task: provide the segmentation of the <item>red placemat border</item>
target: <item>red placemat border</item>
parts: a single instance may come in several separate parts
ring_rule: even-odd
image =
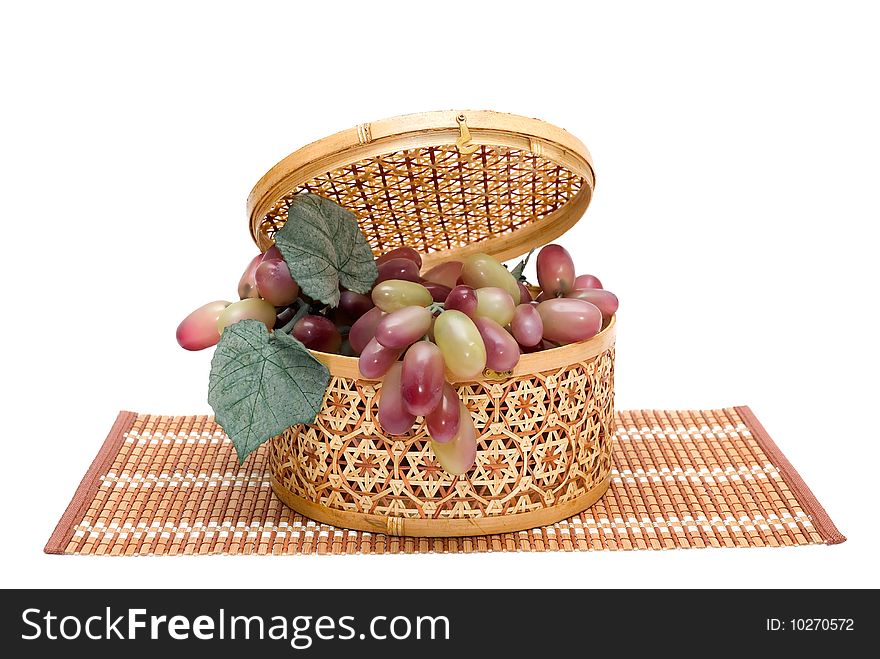
[[[133,425],[138,413],[127,411],[120,411],[107,437],[80,483],[73,497],[58,523],[44,549],[46,554],[63,554],[66,547],[72,537],[74,527],[81,521],[86,508],[94,498],[100,484],[100,480],[112,464],[118,454],[126,434]]]
[[[783,479],[788,485],[820,534],[828,545],[839,544],[845,542],[846,538],[837,528],[826,511],[797,471],[769,435],[766,430],[748,406],[736,406],[735,409],[767,456],[782,474]]]

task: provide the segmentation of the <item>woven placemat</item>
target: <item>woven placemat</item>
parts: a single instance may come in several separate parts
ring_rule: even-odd
[[[351,531],[314,522],[285,507],[271,491],[265,451],[259,449],[240,467],[231,443],[210,416],[157,416],[122,411],[46,546],[47,553],[98,555],[252,554],[321,554],[516,551],[556,551],[788,546],[841,543],[845,540],[806,485],[747,407],[700,411],[618,411],[611,486],[605,496],[589,510],[559,523],[527,531],[470,538],[410,538]]]

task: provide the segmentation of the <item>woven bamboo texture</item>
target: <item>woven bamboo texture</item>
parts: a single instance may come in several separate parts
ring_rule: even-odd
[[[719,547],[775,547],[844,542],[828,515],[747,407],[702,411],[626,411],[617,413],[610,489],[592,508],[555,524],[516,533],[460,538],[414,538],[345,530],[314,522],[288,509],[271,492],[267,447],[259,449],[240,467],[231,443],[209,416],[170,417],[122,412],[46,547],[48,553],[98,555],[264,554],[269,555],[384,553],[623,550]]]
[[[500,146],[481,145],[476,153],[463,155],[453,146],[405,149],[361,160],[318,176],[282,197],[275,203],[260,225],[259,232],[269,240],[286,221],[287,206],[296,193],[307,191],[332,199],[358,216],[362,230],[376,254],[401,246],[410,246],[425,254],[441,251],[447,252],[498,236],[506,235],[539,221],[565,205],[584,186],[584,179],[554,162],[534,153]]]
[[[505,261],[553,240],[577,222],[590,203],[595,182],[590,154],[579,140],[562,129],[535,119],[488,111],[448,111],[408,115],[360,125],[305,146],[279,162],[256,184],[248,199],[249,228],[256,243],[263,251],[272,244],[274,234],[287,220],[287,207],[292,197],[305,190],[331,199],[353,212],[376,255],[398,246],[412,246],[422,253],[426,267],[440,260],[461,258],[469,252],[485,252]]]
[[[278,493],[284,498],[286,492],[341,515],[334,518],[317,509],[311,514],[325,521],[355,528],[410,535],[469,535],[490,530],[509,531],[536,525],[535,514],[545,514],[541,522],[555,521],[573,512],[565,508],[604,486],[611,470],[611,441],[613,434],[613,387],[614,347],[593,358],[544,371],[497,381],[485,380],[457,384],[458,396],[470,410],[478,435],[475,466],[463,476],[452,476],[442,468],[433,453],[424,420],[420,420],[407,436],[386,436],[376,420],[381,383],[333,375],[315,424],[294,426],[270,442],[269,463]],[[413,520],[424,520],[413,532],[406,530]],[[368,521],[369,515],[382,517]],[[457,528],[450,521],[461,521]]]

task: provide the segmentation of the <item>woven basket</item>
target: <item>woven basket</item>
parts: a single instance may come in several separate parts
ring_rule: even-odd
[[[479,436],[475,466],[463,476],[450,476],[436,461],[422,420],[406,436],[386,436],[376,421],[381,382],[361,379],[356,358],[313,352],[331,371],[330,385],[315,423],[292,427],[269,443],[272,488],[285,503],[305,516],[337,526],[394,535],[457,536],[517,531],[560,521],[592,505],[607,490],[611,461],[615,319],[599,335],[587,341],[522,356],[511,374],[488,374],[479,380],[453,382],[471,413]],[[364,124],[303,147],[277,164],[255,186],[248,199],[251,234],[264,252],[286,219],[286,206],[293,195],[306,190],[332,199],[354,212],[375,254],[406,244],[421,251],[425,267],[481,251],[505,261],[554,240],[578,220],[590,202],[595,180],[587,147],[566,131],[538,120],[486,111],[424,113]]]

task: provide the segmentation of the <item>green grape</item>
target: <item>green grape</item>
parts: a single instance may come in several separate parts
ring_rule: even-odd
[[[457,434],[449,441],[444,443],[432,441],[431,446],[439,462],[447,472],[453,475],[460,475],[465,473],[474,465],[477,451],[476,430],[472,417],[468,409],[464,404],[460,403],[459,411],[460,415]]]
[[[431,294],[425,287],[418,283],[409,281],[392,279],[376,284],[372,292],[372,300],[376,306],[385,312],[391,312],[409,306],[415,306],[426,307],[434,301]]]
[[[252,319],[261,321],[271,330],[274,326],[276,318],[276,309],[272,304],[259,298],[247,298],[231,304],[220,314],[217,323],[218,332],[222,333],[225,327],[246,319]]]
[[[461,273],[461,278],[465,284],[474,288],[497,287],[504,289],[514,300],[519,300],[521,295],[518,283],[511,273],[492,256],[482,253],[477,253],[471,255],[464,260]]]
[[[464,313],[454,310],[449,310],[441,313],[436,319],[434,326],[434,340],[442,352],[447,369],[458,377],[465,379],[472,379],[480,376],[485,368],[487,356],[486,349],[479,331],[473,321]]]
[[[503,327],[510,323],[514,315],[515,307],[514,300],[504,289],[496,287],[486,287],[476,289],[476,293],[477,303],[475,313],[476,317],[481,317],[490,318]]]

